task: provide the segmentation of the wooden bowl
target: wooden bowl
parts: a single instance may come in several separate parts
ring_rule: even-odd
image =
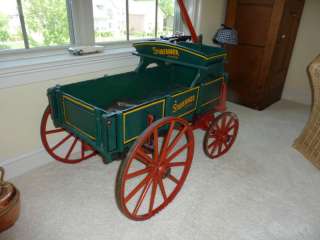
[[[1,208],[0,213],[0,232],[1,232],[13,226],[19,217],[20,213],[20,195],[19,191],[15,188],[14,189],[14,193],[11,199],[9,200],[7,205],[3,208]]]

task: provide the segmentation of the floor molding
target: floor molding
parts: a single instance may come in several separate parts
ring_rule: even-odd
[[[5,160],[0,162],[0,166],[4,167],[6,171],[6,179],[10,179],[21,175],[34,169],[49,163],[53,161],[44,150],[43,148],[39,148],[39,149],[33,151],[16,157]]]

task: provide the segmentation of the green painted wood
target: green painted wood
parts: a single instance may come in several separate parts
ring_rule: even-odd
[[[53,119],[56,126],[61,126],[89,144],[103,156],[106,162],[111,161],[121,153],[127,151],[134,141],[147,127],[147,117],[150,113],[156,120],[166,116],[178,116],[191,121],[194,115],[204,113],[212,109],[217,102],[220,92],[221,83],[225,80],[223,62],[225,58],[225,53],[223,49],[188,43],[182,43],[175,46],[178,51],[179,58],[172,60],[172,56],[148,56],[152,51],[152,45],[143,48],[142,45],[135,45],[138,51],[144,54],[141,58],[138,68],[134,71],[61,86],[57,86],[48,90],[49,103],[53,110]],[[118,102],[130,102],[131,106],[115,111],[109,108]],[[164,53],[172,55],[177,54],[164,49]],[[147,68],[151,64],[155,64],[155,67]],[[187,49],[188,51],[180,50],[180,48]],[[169,49],[168,45],[162,46]],[[204,58],[213,58],[207,60]]]
[[[167,61],[173,60],[178,61],[185,64],[197,65],[200,67],[209,65],[215,63],[219,62],[223,62],[226,57],[226,53],[224,49],[205,45],[183,42],[175,44],[164,41],[146,41],[133,44],[137,52],[146,56],[154,57]]]

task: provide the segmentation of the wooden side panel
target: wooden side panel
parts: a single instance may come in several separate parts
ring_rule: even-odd
[[[147,120],[149,115],[153,115],[155,121],[165,116],[165,99],[161,99],[156,101],[131,109],[127,111],[123,112],[123,143],[125,144],[129,143],[138,138],[143,131],[149,126]]]

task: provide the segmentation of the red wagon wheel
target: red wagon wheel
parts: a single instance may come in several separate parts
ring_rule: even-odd
[[[142,134],[131,148],[126,158],[122,163],[120,167],[117,182],[117,199],[120,210],[129,218],[135,220],[145,220],[150,218],[168,205],[175,197],[183,185],[190,169],[194,152],[194,139],[192,130],[187,121],[178,118],[168,117],[157,121],[150,125]],[[152,139],[152,148],[150,148],[150,139]],[[148,151],[143,150],[147,144]]]
[[[58,161],[70,164],[78,163],[97,154],[91,147],[86,144],[81,140],[70,133],[66,131],[62,128],[56,128],[53,124],[51,117],[51,109],[48,105],[42,117],[40,130],[41,140],[43,145],[46,150],[52,157]]]
[[[225,112],[218,116],[211,124],[205,135],[203,145],[204,151],[206,155],[210,158],[216,158],[221,156],[227,152],[231,147],[235,141],[238,131],[239,126],[239,122],[237,116],[233,113],[229,112]]]

